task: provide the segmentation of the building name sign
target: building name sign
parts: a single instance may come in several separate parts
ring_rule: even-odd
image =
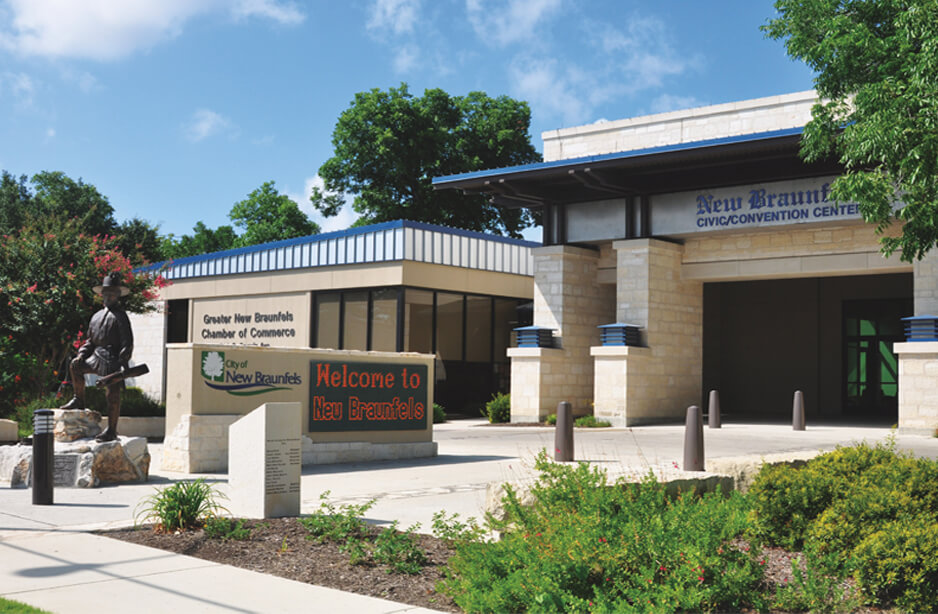
[[[273,340],[292,339],[298,336],[294,323],[295,317],[291,310],[266,313],[259,312],[247,313],[236,312],[230,313],[206,313],[202,315],[200,339],[204,341],[235,341],[243,343],[263,343],[268,344]]]
[[[312,360],[310,367],[310,431],[403,430],[427,428],[428,385],[426,364],[372,363]]]
[[[704,192],[687,192],[653,197],[653,226],[656,234],[678,234],[720,230],[830,221],[861,218],[857,203],[839,203],[831,199],[831,184],[836,177],[823,177],[757,185],[733,187]]]

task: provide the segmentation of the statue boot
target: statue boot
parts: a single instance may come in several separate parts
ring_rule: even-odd
[[[82,399],[77,396],[73,396],[72,399],[58,409],[67,410],[81,410],[85,409],[84,403]]]

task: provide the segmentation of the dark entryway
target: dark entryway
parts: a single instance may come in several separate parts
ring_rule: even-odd
[[[892,344],[902,339],[900,318],[912,314],[912,273],[894,274],[708,283],[704,284],[703,397],[712,389],[720,390],[721,410],[728,418],[790,420],[794,390],[803,391],[808,419],[846,419],[894,423],[897,415],[897,369]]]

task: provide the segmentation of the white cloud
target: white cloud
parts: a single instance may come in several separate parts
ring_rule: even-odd
[[[396,73],[406,73],[418,66],[420,61],[420,50],[414,45],[405,45],[397,50],[394,57],[393,66]]]
[[[220,0],[81,0],[7,0],[10,23],[0,23],[0,48],[26,55],[78,58],[97,60],[116,60],[140,50],[148,49],[181,33],[186,22],[196,16],[209,13],[228,14],[236,18],[261,17],[292,24],[304,19],[294,4],[268,0],[239,0],[233,4]]]
[[[479,38],[499,46],[505,46],[535,38],[537,28],[541,22],[561,8],[561,0],[508,0],[507,7],[504,0],[466,0],[466,7],[469,21]]]
[[[24,73],[2,72],[0,75],[0,97],[5,96],[7,92],[12,95],[18,105],[22,107],[28,107],[32,105],[34,95],[37,88],[36,82],[28,75]]]
[[[215,135],[225,132],[233,132],[233,125],[228,119],[214,111],[207,109],[200,109],[195,111],[189,121],[184,127],[185,132],[187,139],[193,142],[198,142]]]
[[[75,84],[84,93],[89,93],[99,88],[99,84],[97,78],[90,73],[83,71],[63,70],[61,74],[64,81]]]
[[[323,232],[328,232],[347,229],[357,220],[358,216],[352,209],[350,203],[353,197],[346,195],[344,199],[345,203],[336,216],[326,218],[317,210],[313,208],[309,199],[312,192],[313,187],[317,187],[328,195],[334,193],[325,191],[323,178],[316,176],[305,179],[303,195],[297,195],[287,191],[286,193],[310,219],[317,223]]]
[[[582,74],[577,71],[564,68],[559,61],[550,59],[517,59],[509,66],[510,80],[514,85],[515,95],[529,102],[533,107],[554,117],[560,117],[565,126],[585,121],[591,109],[583,94],[586,90],[582,81]]]
[[[420,7],[420,0],[376,0],[371,8],[370,15],[367,25],[369,30],[379,33],[390,33],[398,36],[412,33],[417,20]]]
[[[51,127],[46,130],[45,137],[45,142],[49,142],[55,138],[56,134],[56,132],[54,128]]]
[[[285,25],[296,25],[302,23],[305,19],[305,14],[298,8],[294,2],[278,2],[274,0],[238,0],[232,9],[233,16],[239,18],[261,17],[270,19]]]

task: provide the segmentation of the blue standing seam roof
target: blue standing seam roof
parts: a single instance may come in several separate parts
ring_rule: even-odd
[[[448,183],[527,172],[544,170],[582,164],[620,160],[664,153],[693,150],[724,145],[757,141],[803,134],[803,127],[779,130],[726,137],[633,150],[536,163],[450,175],[433,178],[431,183],[435,186],[442,186]]]
[[[444,226],[406,220],[397,220],[388,222],[296,238],[191,256],[151,264],[134,270],[142,272],[155,271],[167,265],[175,267],[211,260],[310,243],[314,243],[386,230],[405,228],[443,232],[452,235],[480,239],[524,247],[541,247],[540,243]]]

